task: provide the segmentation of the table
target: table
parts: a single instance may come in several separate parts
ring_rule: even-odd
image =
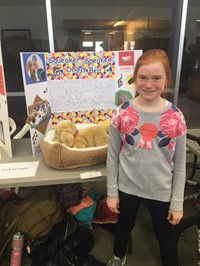
[[[195,174],[197,169],[200,169],[200,165],[199,167],[197,160],[198,162],[198,158],[200,158],[200,147],[197,142],[189,139],[187,139],[186,147],[187,147],[189,151],[191,151],[194,155],[192,171],[191,175],[190,175],[189,179],[192,179],[193,178]],[[200,137],[200,129],[189,129],[187,132],[190,134]]]
[[[0,179],[0,188],[6,188],[11,187],[15,188],[22,187],[30,187],[35,186],[52,185],[61,184],[74,183],[93,182],[106,180],[106,164],[100,164],[95,166],[73,169],[56,169],[52,168],[46,164],[43,155],[37,157],[33,157],[31,147],[31,142],[29,138],[22,139],[13,139],[12,142],[13,157],[11,158],[1,149],[1,158],[0,163],[7,163],[28,162],[39,161],[39,165],[35,177],[17,178]],[[86,179],[82,180],[80,177],[80,173],[85,172],[89,172],[93,172],[100,171],[102,175],[101,177]]]
[[[10,158],[2,149],[1,154],[2,158],[0,161],[0,163],[30,162],[35,161],[39,161],[39,165],[35,177],[18,178],[0,179],[0,188],[15,187],[13,188],[22,187],[40,186],[47,185],[51,185],[72,183],[87,182],[93,182],[102,181],[106,180],[106,164],[101,164],[94,166],[74,169],[68,170],[70,169],[65,170],[57,169],[52,168],[46,164],[43,155],[37,157],[33,157],[31,147],[31,142],[29,138],[22,139],[12,139],[13,158]],[[194,141],[187,139],[187,146],[188,150],[192,152],[194,156],[193,170],[190,179],[195,175],[196,169],[200,169],[197,163],[198,156],[200,159],[200,146]],[[89,172],[100,171],[102,175],[101,177],[86,179],[82,180],[80,177],[80,173],[85,172]],[[187,132],[200,137],[200,129],[191,129]]]

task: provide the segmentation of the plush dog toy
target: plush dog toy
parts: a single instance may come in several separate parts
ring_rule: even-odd
[[[55,136],[53,140],[59,142],[59,143],[63,143],[67,146],[71,148],[83,148],[92,147],[103,146],[108,144],[108,127],[110,126],[102,124],[103,125],[94,124],[78,130],[77,129],[76,125],[72,122],[68,120],[63,120],[58,123],[55,128]]]

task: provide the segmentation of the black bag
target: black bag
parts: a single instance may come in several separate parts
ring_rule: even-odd
[[[64,221],[54,226],[48,235],[44,238],[38,239],[31,244],[31,256],[32,262],[31,266],[73,266],[80,265],[81,261],[86,254],[90,252],[93,246],[93,238],[91,232],[87,228],[80,226],[75,229],[76,226],[73,226],[73,216],[70,217],[70,213],[64,220]],[[78,263],[79,258],[81,259]]]
[[[54,225],[49,233],[49,234],[44,237],[39,238],[32,242],[30,246],[30,255],[32,262],[31,266],[57,265],[58,266],[64,265],[68,265],[63,253],[62,248],[64,242],[70,235],[74,233],[77,227],[77,223],[75,219],[71,214],[67,213],[65,213],[62,222],[59,223]]]
[[[79,226],[75,232],[75,233],[70,236],[70,237],[66,239],[63,245],[63,248],[65,256],[67,256],[70,261],[73,261],[73,257],[78,256],[85,254],[88,254],[92,249],[94,244],[94,240],[90,230],[87,228],[83,226]]]

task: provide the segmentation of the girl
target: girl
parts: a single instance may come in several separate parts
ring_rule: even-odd
[[[126,252],[129,236],[135,224],[136,217],[140,204],[144,204],[148,209],[150,213],[153,225],[155,235],[159,243],[161,258],[163,266],[178,266],[178,261],[172,231],[172,227],[180,222],[183,215],[183,198],[185,182],[186,126],[183,115],[179,109],[161,96],[167,86],[169,88],[171,81],[171,71],[168,59],[166,53],[161,50],[149,50],[142,55],[138,60],[136,64],[133,77],[137,93],[137,97],[120,105],[114,113],[111,122],[109,137],[109,146],[107,162],[107,205],[112,212],[119,213],[119,218],[116,227],[114,254],[106,266],[120,266],[125,264],[126,258]]]

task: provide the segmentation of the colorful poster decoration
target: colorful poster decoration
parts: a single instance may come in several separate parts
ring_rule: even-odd
[[[57,124],[60,120],[69,119],[75,123],[97,123],[111,118],[113,110],[123,101],[134,97],[134,87],[131,80],[135,63],[137,59],[142,53],[142,51],[124,51],[116,52],[112,51],[94,52],[71,52],[39,53],[21,53],[21,58],[24,82],[28,114],[27,123],[29,123],[32,137],[33,154],[40,153],[39,143],[49,128]]]
[[[115,105],[117,106],[130,99],[134,98],[135,94],[135,91],[133,81],[133,74],[134,68],[138,58],[141,56],[142,52],[141,50],[138,50],[134,51],[122,51],[116,52],[116,63],[115,84],[116,91],[115,98]]]
[[[85,79],[89,80],[92,79],[113,78],[115,74],[115,56],[114,52],[62,52],[58,53],[45,53],[46,64],[47,70],[47,76],[48,80],[76,80]]]
[[[41,153],[40,143],[44,136],[46,132],[52,128],[51,114],[51,110],[49,101],[49,97],[47,85],[46,65],[44,53],[21,53],[21,59],[22,71],[25,93],[27,109],[27,118],[26,123],[30,124],[30,132],[31,140],[33,155],[36,156]]]

